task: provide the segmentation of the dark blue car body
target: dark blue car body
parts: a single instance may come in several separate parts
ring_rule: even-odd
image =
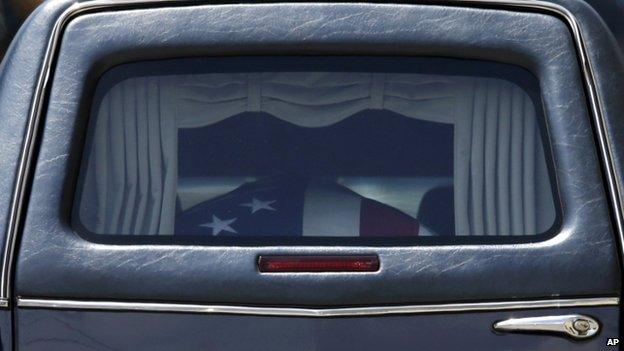
[[[607,350],[620,333],[624,182],[624,21],[622,2],[594,3],[595,9],[582,0],[500,0],[364,2],[309,2],[221,3],[177,0],[85,1],[61,0],[45,2],[21,27],[0,67],[0,233],[2,272],[0,290],[0,333],[2,350],[555,350]],[[112,67],[131,62],[191,57],[301,55],[434,56],[488,60],[522,66],[539,78],[562,211],[557,231],[545,239],[504,244],[380,245],[170,245],[157,242],[135,245],[97,240],[78,232],[72,224],[72,212],[91,102],[99,78]],[[262,274],[255,261],[261,255],[364,255],[377,254],[382,267],[375,273]],[[574,340],[557,333],[503,333],[493,329],[494,323],[507,319],[581,314],[599,321],[601,331],[593,338]]]

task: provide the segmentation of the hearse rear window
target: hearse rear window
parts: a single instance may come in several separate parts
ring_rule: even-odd
[[[347,242],[390,242],[398,238],[444,238],[448,241],[539,235],[551,232],[558,218],[537,78],[521,68],[496,63],[439,58],[389,57],[227,57],[138,62],[115,67],[101,77],[94,97],[73,219],[81,231],[96,236],[200,240],[238,242],[267,239],[277,243],[305,242],[312,238],[321,243],[337,239]]]

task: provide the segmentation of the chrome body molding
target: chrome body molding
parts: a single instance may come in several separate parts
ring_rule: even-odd
[[[246,315],[305,317],[347,317],[393,315],[402,314],[422,314],[479,311],[487,311],[556,308],[608,306],[619,306],[619,298],[615,297],[602,298],[512,301],[500,302],[465,303],[389,306],[354,307],[334,308],[303,308],[218,305],[172,303],[131,302],[97,301],[54,299],[17,298],[17,307],[22,308],[57,309],[70,310],[125,311],[133,311],[185,313]]]
[[[96,0],[86,2],[76,3],[68,8],[56,21],[50,35],[29,114],[10,207],[0,280],[0,300],[5,301],[6,307],[11,297],[11,283],[17,237],[20,230],[19,224],[23,214],[26,190],[33,168],[33,151],[40,133],[40,126],[44,105],[51,83],[52,71],[64,29],[71,20],[83,14],[101,11],[110,11],[149,7],[210,5],[210,1],[180,0]],[[576,47],[594,127],[597,135],[598,145],[607,183],[607,189],[613,212],[621,253],[624,258],[624,226],[617,179],[614,170],[611,151],[606,134],[606,129],[597,93],[594,75],[580,29],[578,22],[572,13],[560,5],[538,0],[415,0],[411,5],[436,5],[470,7],[474,6],[521,11],[538,11],[551,14],[563,19],[570,29]],[[192,311],[222,313],[238,311],[239,307],[163,304],[146,304],[91,302],[82,302],[66,300],[20,300],[22,307],[36,307],[39,302],[50,308],[61,305],[66,307],[81,308],[106,306],[110,309],[128,309],[133,306],[158,307],[168,310],[167,306],[177,311],[180,306],[186,306]],[[448,311],[481,310],[488,304],[418,306],[395,308],[388,307],[368,309],[310,310],[293,310],[306,315],[314,316],[343,315],[357,315],[357,311],[375,311],[379,314],[404,313],[418,313],[444,309]],[[507,302],[509,303],[494,303],[497,309],[515,308],[510,306],[523,306],[518,308],[532,308],[530,303]],[[587,301],[585,300],[554,300],[542,303],[547,307],[557,306],[557,301]],[[251,311],[267,313],[276,309],[252,308]],[[249,6],[267,6],[264,4],[249,4]],[[327,0],[318,0],[321,4]]]

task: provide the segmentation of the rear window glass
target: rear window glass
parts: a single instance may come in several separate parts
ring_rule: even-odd
[[[434,58],[348,57],[229,57],[140,62],[122,65],[106,72],[97,84],[75,205],[74,222],[82,233],[112,239],[132,236],[135,240],[180,241],[297,243],[301,242],[386,243],[423,238],[440,238],[450,242],[532,236],[550,233],[558,218],[537,78],[521,68],[490,62]]]

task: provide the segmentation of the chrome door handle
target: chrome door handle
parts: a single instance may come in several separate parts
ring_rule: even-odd
[[[494,330],[501,332],[540,332],[561,334],[574,339],[583,339],[592,337],[598,333],[600,326],[596,320],[588,316],[584,315],[573,314],[571,315],[548,316],[521,318],[517,318],[496,322],[493,326]]]

